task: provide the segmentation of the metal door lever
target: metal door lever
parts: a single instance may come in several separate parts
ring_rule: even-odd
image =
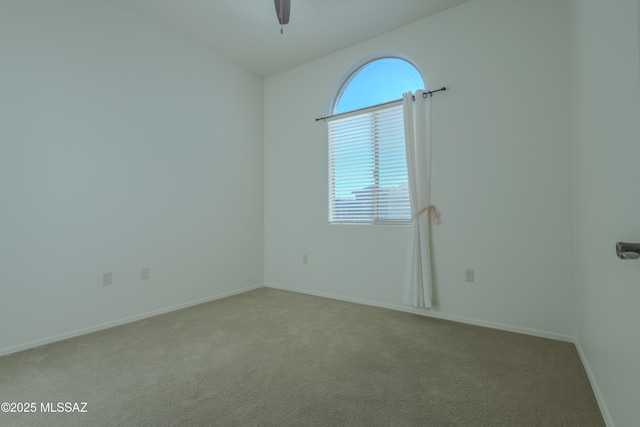
[[[618,242],[616,245],[616,252],[617,256],[621,259],[636,259],[640,258],[640,243],[634,243]]]

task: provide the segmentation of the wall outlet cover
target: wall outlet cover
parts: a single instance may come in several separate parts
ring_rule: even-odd
[[[110,272],[106,273],[103,273],[103,278],[102,285],[104,286],[108,286],[112,284],[112,273]]]
[[[472,269],[467,269],[465,272],[465,281],[473,283],[474,281],[474,270]]]

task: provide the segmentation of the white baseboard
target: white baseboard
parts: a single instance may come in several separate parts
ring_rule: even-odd
[[[596,380],[592,370],[589,364],[585,354],[581,346],[578,338],[576,338],[574,342],[578,353],[586,372],[599,407],[604,420],[607,427],[614,427],[614,423],[605,401],[604,397],[601,392],[599,388]]]
[[[494,322],[441,313],[432,310],[415,308],[407,306],[383,303],[356,298],[347,297],[328,293],[280,286],[269,284],[265,284],[266,287],[300,293],[366,305],[379,307],[441,319],[490,328],[556,340],[574,343],[575,339],[573,336],[552,332],[533,329],[515,326]]]
[[[93,326],[59,334],[52,336],[5,348],[0,349],[0,356],[6,355],[51,343],[91,333],[155,316],[177,310],[242,293],[263,287],[264,285],[260,284],[235,290],[172,306],[136,315],[108,322]]]

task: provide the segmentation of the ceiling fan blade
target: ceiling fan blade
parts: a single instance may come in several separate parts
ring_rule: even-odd
[[[290,0],[274,0],[276,11],[280,25],[284,25],[289,22],[290,10]]]

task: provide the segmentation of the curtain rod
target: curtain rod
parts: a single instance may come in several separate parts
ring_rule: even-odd
[[[390,104],[399,102],[403,100],[403,98],[395,100],[373,105],[362,108],[340,113],[314,119],[317,121],[325,120],[331,118],[337,117],[348,114],[369,109],[373,107],[378,107]],[[425,92],[423,94],[423,98],[426,98],[434,93],[442,91],[446,91],[447,90],[446,86],[436,90]],[[415,100],[415,96],[413,96],[413,100]]]

